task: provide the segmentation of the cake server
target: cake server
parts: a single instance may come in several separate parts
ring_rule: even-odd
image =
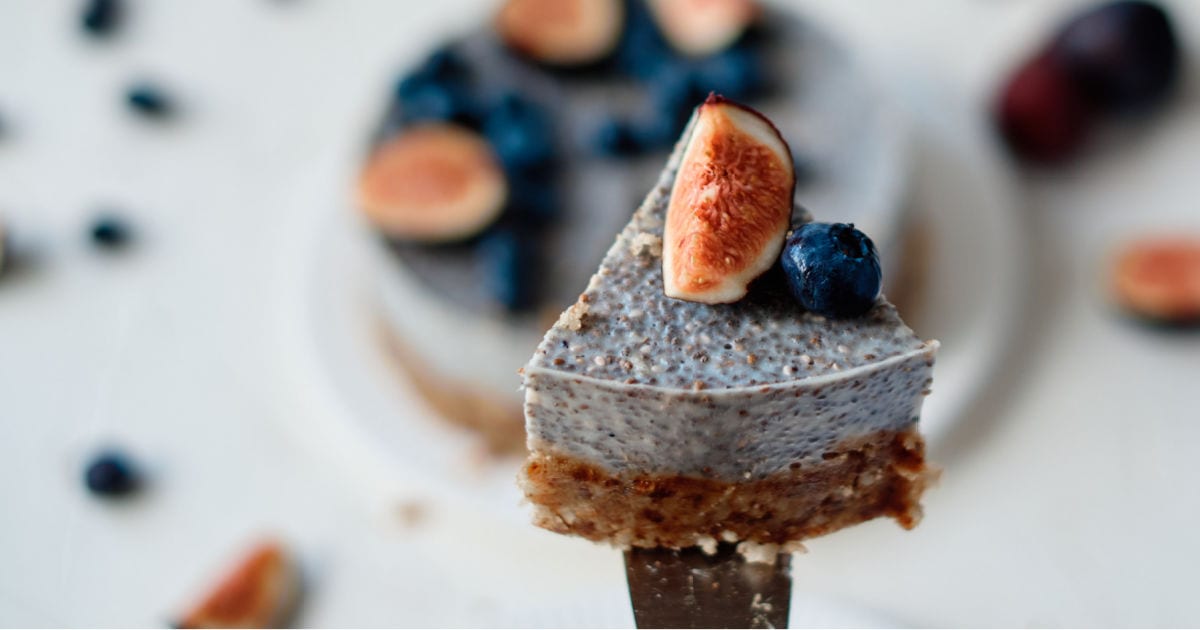
[[[697,548],[680,550],[636,548],[626,551],[624,556],[628,585],[637,628],[787,628],[791,591],[790,554],[779,554],[774,565],[747,562],[734,545],[721,544],[715,554],[710,555]]]

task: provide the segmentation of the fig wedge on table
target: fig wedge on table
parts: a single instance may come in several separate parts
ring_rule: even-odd
[[[297,568],[282,545],[273,540],[256,545],[240,561],[197,606],[185,615],[175,626],[182,628],[260,628],[285,627],[289,622],[300,593],[300,582]]]
[[[552,66],[577,66],[599,61],[614,50],[620,38],[624,20],[624,5],[622,0],[507,0],[495,18],[495,27],[498,34],[509,47],[536,61]]]
[[[434,123],[413,127],[387,141],[376,149],[361,173],[358,184],[358,202],[370,221],[384,233],[396,239],[435,243],[463,240],[479,233],[498,218],[506,202],[508,188],[502,168],[487,141],[474,131],[452,124]]]
[[[1172,325],[1187,325],[1200,324],[1200,238],[1170,237],[1141,239],[1125,247],[1117,256],[1111,281],[1114,298],[1129,312],[1154,321]]]
[[[753,0],[650,0],[650,7],[657,23],[670,44],[682,53],[694,56],[701,56],[719,52],[734,43],[760,15],[760,6]]]
[[[712,94],[697,110],[671,193],[664,228],[663,255],[664,292],[668,297],[711,304],[736,302],[746,294],[749,283],[773,266],[778,259],[790,221],[795,181],[790,149],[772,123],[757,111]]]

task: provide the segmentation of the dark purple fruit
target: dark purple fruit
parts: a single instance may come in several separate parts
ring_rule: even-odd
[[[1180,47],[1170,19],[1165,11],[1155,3],[1136,0],[1122,0],[1101,5],[1084,13],[1067,24],[1052,44],[1051,50],[1088,100],[1102,111],[1137,114],[1160,105],[1177,83],[1181,62]]]
[[[1060,161],[1076,153],[1090,128],[1091,110],[1056,57],[1047,53],[1034,58],[1018,69],[1005,85],[996,104],[995,117],[999,130],[1011,149],[1022,158],[1043,162]]]

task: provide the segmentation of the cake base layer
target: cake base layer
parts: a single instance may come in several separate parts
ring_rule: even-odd
[[[914,427],[901,431],[883,431],[841,442],[815,462],[794,462],[789,470],[762,478],[734,481],[656,474],[614,473],[586,461],[541,449],[535,444],[521,476],[527,498],[534,506],[534,523],[543,528],[621,547],[708,547],[718,541],[780,544],[808,539],[881,516],[890,516],[906,529],[914,528],[921,516],[920,497],[936,473],[925,462],[923,440]]]

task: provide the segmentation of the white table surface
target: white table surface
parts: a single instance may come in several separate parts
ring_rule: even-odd
[[[277,532],[296,545],[314,580],[300,623],[307,625],[478,625],[530,618],[518,612],[551,599],[571,572],[548,559],[524,598],[495,595],[506,566],[478,559],[511,543],[479,523],[468,533],[439,517],[409,529],[371,506],[354,479],[326,464],[284,428],[291,418],[322,411],[304,406],[303,383],[281,363],[270,282],[290,262],[276,237],[295,212],[291,191],[330,155],[354,155],[392,75],[446,32],[474,25],[490,3],[450,0],[435,3],[247,0],[134,2],[127,31],[111,42],[87,42],[75,32],[75,1],[0,0],[0,110],[9,130],[0,140],[0,212],[38,256],[27,271],[0,281],[0,625],[154,625],[166,622],[256,532]],[[1100,284],[1110,246],[1140,230],[1200,229],[1194,190],[1200,159],[1200,106],[1194,80],[1174,108],[1136,139],[1056,173],[1025,176],[1028,207],[1020,210],[1037,253],[1031,317],[1017,343],[1017,358],[959,431],[933,455],[948,467],[943,484],[928,496],[926,521],[911,534],[879,521],[818,541],[795,564],[798,590],[880,612],[899,623],[930,625],[1196,625],[1200,620],[1195,576],[1200,512],[1200,336],[1153,332],[1113,317]],[[973,97],[982,96],[1003,65],[1068,5],[1027,0],[799,3],[861,47],[877,67]],[[108,441],[125,445],[150,469],[152,484],[143,498],[123,505],[101,504],[80,490],[79,471],[89,452]],[[185,108],[177,122],[164,126],[133,119],[122,109],[122,87],[137,77],[160,78]],[[119,207],[139,228],[138,246],[117,257],[88,249],[82,231],[94,208]],[[1186,37],[1200,42],[1200,3],[1176,3]],[[611,557],[611,573],[593,579],[620,586],[619,557],[599,548]]]

